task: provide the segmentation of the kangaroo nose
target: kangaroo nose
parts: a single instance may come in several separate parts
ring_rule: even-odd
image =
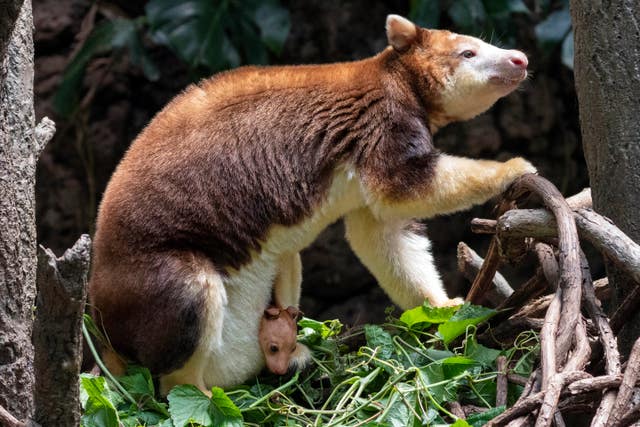
[[[509,59],[510,63],[514,65],[516,67],[521,69],[526,70],[528,63],[527,57],[521,52],[515,50],[510,52],[510,56]]]

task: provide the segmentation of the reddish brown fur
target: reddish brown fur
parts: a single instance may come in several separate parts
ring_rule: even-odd
[[[418,43],[402,54],[389,48],[375,57],[356,62],[314,66],[248,67],[224,73],[186,89],[161,111],[134,142],[111,179],[101,204],[94,244],[94,266],[90,283],[91,302],[114,347],[126,356],[146,365],[155,373],[166,373],[182,365],[194,350],[199,337],[203,298],[185,292],[185,281],[203,264],[225,274],[248,263],[251,251],[259,251],[269,228],[276,224],[291,226],[308,217],[325,196],[336,166],[351,163],[370,190],[388,199],[409,199],[428,185],[437,155],[429,132],[448,121],[440,109],[437,94],[444,75],[458,61],[447,53],[450,33],[417,30]]]

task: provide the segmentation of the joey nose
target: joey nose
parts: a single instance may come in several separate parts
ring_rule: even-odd
[[[526,70],[528,65],[528,60],[526,56],[522,53],[514,50],[515,51],[510,51],[509,61],[513,66],[523,70]]]

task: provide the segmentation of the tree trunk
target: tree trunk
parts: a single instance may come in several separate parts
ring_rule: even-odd
[[[590,178],[594,210],[612,219],[619,228],[636,242],[640,242],[640,132],[640,67],[640,10],[637,0],[616,0],[605,2],[598,0],[571,0],[571,10],[575,35],[575,50],[574,71],[579,105],[583,145]],[[607,272],[614,291],[613,306],[636,285],[626,279],[611,265]],[[640,314],[627,322],[628,327],[621,337],[620,343],[624,352],[628,352],[634,340],[640,333]]]
[[[37,316],[34,324],[33,341],[35,348],[35,371],[37,382],[35,396],[35,420],[42,426],[76,426],[80,424],[79,375],[82,356],[82,324],[86,298],[86,289],[91,241],[88,235],[83,235],[72,248],[66,251],[62,257],[58,258],[50,250],[40,247],[38,258],[37,285],[38,289],[37,304]]]
[[[31,0],[14,2],[0,1],[2,8],[0,23],[0,55],[3,53],[4,33],[8,28],[13,28],[4,57],[0,56],[0,404],[18,419],[25,420],[31,418],[34,409],[33,390],[34,385],[33,362],[33,350],[31,340],[35,291],[36,260],[35,203],[34,188],[37,157],[53,132],[52,122],[47,120],[39,128],[34,128],[33,82],[33,49]],[[4,7],[10,11],[16,4],[21,11],[14,26],[7,18]]]

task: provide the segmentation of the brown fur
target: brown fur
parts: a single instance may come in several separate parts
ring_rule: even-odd
[[[449,54],[453,41],[448,32],[417,29],[414,41],[403,52],[389,48],[374,57],[356,62],[313,66],[249,67],[227,72],[190,87],[168,104],[136,139],[115,172],[100,207],[94,244],[94,266],[90,283],[90,300],[114,347],[125,356],[148,366],[155,373],[167,373],[183,365],[199,341],[205,290],[186,286],[203,267],[229,275],[246,265],[274,225],[292,226],[309,217],[325,196],[335,169],[340,165],[352,165],[370,191],[389,201],[409,200],[424,193],[432,179],[439,154],[433,147],[431,132],[456,118],[445,115],[437,94],[443,80],[459,59]]]

